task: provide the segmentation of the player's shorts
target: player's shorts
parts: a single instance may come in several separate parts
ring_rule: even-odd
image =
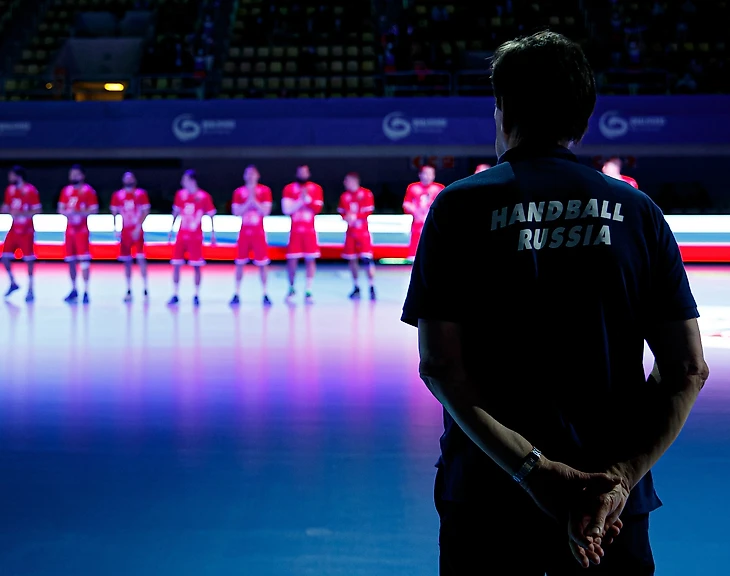
[[[360,229],[358,230],[348,230],[346,234],[344,247],[341,257],[346,260],[367,259],[373,259],[373,253],[370,232],[366,229],[364,230]]]
[[[408,255],[408,260],[414,260],[424,225],[424,223],[413,223],[411,230],[410,241]]]
[[[304,230],[293,228],[291,232],[286,254],[286,259],[297,259],[301,258],[308,259],[315,259],[321,256],[315,229],[313,228]]]
[[[121,237],[119,261],[129,261],[135,258],[140,259],[145,259],[144,248],[144,237],[143,233],[140,233],[139,237],[135,240],[132,236],[131,232],[126,234],[122,232]]]
[[[22,259],[25,261],[31,261],[36,259],[34,252],[34,230],[19,231],[11,227],[6,236],[3,246],[2,258],[15,258],[15,251],[20,250],[23,254]]]
[[[87,228],[76,228],[69,226],[66,231],[65,238],[65,247],[66,253],[65,262],[82,261],[91,260],[89,240],[89,232]]]
[[[202,234],[184,233],[178,233],[173,251],[173,257],[171,261],[172,265],[180,265],[185,263],[185,258],[187,253],[187,261],[190,266],[202,266],[206,264],[203,258],[203,238]]]
[[[237,249],[237,256],[235,260],[235,264],[242,265],[252,261],[255,266],[264,266],[269,264],[268,247],[265,232],[259,229],[249,229],[242,227],[238,240]],[[249,258],[252,254],[254,259]]]

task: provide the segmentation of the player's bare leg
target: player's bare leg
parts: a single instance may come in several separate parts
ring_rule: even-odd
[[[124,300],[124,302],[128,303],[132,301],[131,283],[132,283],[132,259],[128,259],[124,261],[124,270],[127,288],[127,291]]]
[[[231,306],[236,306],[240,304],[240,292],[243,278],[244,274],[244,268],[245,264],[241,263],[241,264],[236,263],[235,268],[235,282],[234,295],[230,303]]]
[[[69,276],[71,281],[72,287],[70,294],[66,297],[65,301],[70,303],[74,303],[78,300],[77,281],[77,263],[74,259],[68,262],[69,266]]]
[[[312,303],[312,286],[316,271],[316,260],[313,258],[306,258],[305,261],[305,270],[306,274],[305,287],[305,303]]]
[[[27,260],[28,274],[28,289],[26,297],[26,302],[34,302],[34,276],[35,260]]]
[[[90,262],[87,260],[82,260],[80,265],[82,272],[82,277],[84,282],[84,286],[83,303],[88,305],[89,301],[89,297],[88,293],[90,277]]]
[[[168,305],[177,305],[179,302],[179,289],[181,264],[173,264],[173,288],[174,292],[173,296],[168,303]]]
[[[355,299],[359,298],[361,294],[359,286],[359,264],[357,259],[353,258],[348,260],[348,264],[353,280],[353,290],[348,297],[351,299]]]
[[[144,296],[146,299],[148,296],[148,271],[147,262],[146,258],[142,257],[138,257],[137,260],[138,265],[143,282]]]
[[[267,285],[268,277],[268,265],[261,265],[259,271],[263,294],[263,304],[269,307],[272,303],[268,295]]]
[[[364,262],[369,283],[370,297],[371,300],[375,300],[376,296],[374,284],[375,276],[375,266],[374,261],[370,258],[366,258],[368,259],[364,259]]]
[[[11,258],[7,257],[3,257],[2,260],[5,268],[9,277],[10,285],[5,295],[6,298],[10,296],[14,292],[19,289],[12,272]]]
[[[193,301],[194,305],[197,306],[199,305],[199,293],[202,277],[202,271],[200,266],[194,266],[194,279],[195,291]]]
[[[287,259],[287,270],[289,282],[289,289],[287,299],[292,298],[295,294],[295,284],[296,272],[298,264],[298,259],[292,258]]]

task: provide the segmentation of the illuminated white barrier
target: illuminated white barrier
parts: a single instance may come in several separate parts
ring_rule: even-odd
[[[368,219],[370,232],[377,234],[388,233],[408,234],[411,227],[412,219],[411,215],[371,215]],[[88,227],[91,233],[110,233],[121,230],[122,226],[121,216],[113,216],[108,213],[88,216]],[[57,233],[66,231],[67,217],[56,214],[38,214],[33,217],[35,231],[42,233]],[[346,222],[338,215],[317,215],[315,219],[315,229],[321,233],[345,233],[347,226]],[[143,223],[143,231],[151,233],[169,233],[174,218],[170,215],[153,214],[148,216]],[[229,215],[213,216],[216,231],[223,233],[237,233],[241,226],[241,218]],[[270,233],[289,233],[291,224],[290,218],[285,216],[269,216],[264,219],[264,230]],[[0,214],[0,233],[8,232],[12,223],[12,217],[6,214]],[[202,222],[203,232],[211,232],[211,217],[204,217]],[[180,220],[175,223],[175,232],[179,228]]]
[[[730,215],[667,215],[666,219],[674,234],[730,234]],[[371,215],[368,219],[370,231],[375,234],[408,234],[412,223],[411,215]],[[38,214],[33,217],[35,232],[46,233],[57,233],[66,231],[67,217],[56,214]],[[121,230],[122,226],[121,216],[113,216],[108,214],[89,215],[88,226],[91,233],[110,233]],[[321,233],[345,233],[347,226],[346,222],[338,215],[317,215],[315,219],[315,229]],[[153,233],[169,233],[173,219],[171,215],[152,214],[148,216],[143,225],[143,231]],[[223,233],[237,233],[242,225],[240,217],[228,215],[213,216],[216,231]],[[264,219],[265,231],[271,233],[289,233],[291,224],[290,218],[285,216],[269,216]],[[0,233],[8,232],[12,223],[12,216],[0,213]],[[211,232],[211,217],[203,217],[203,232]],[[179,218],[175,225],[175,232],[179,227]]]

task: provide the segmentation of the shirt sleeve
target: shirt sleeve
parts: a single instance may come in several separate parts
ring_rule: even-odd
[[[181,199],[180,191],[178,191],[175,196],[173,204],[173,211],[182,212],[182,211],[184,207],[183,203]]]
[[[110,211],[114,212],[114,211],[119,209],[120,207],[119,196],[117,192],[114,192],[111,197],[110,204]]]
[[[655,323],[671,321],[681,321],[699,317],[696,301],[693,296],[679,248],[673,233],[663,215],[657,207],[658,219],[658,230],[656,250],[652,264],[651,275],[651,288],[648,300],[649,312],[649,321]]]
[[[414,187],[412,183],[407,188],[403,203],[403,209],[406,214],[411,214],[414,207],[415,198],[414,195]]]
[[[88,209],[94,208],[98,208],[98,199],[96,191],[92,187],[88,186],[85,196]]]
[[[348,203],[346,201],[346,194],[344,193],[342,194],[341,194],[337,210],[343,217],[344,218],[347,213],[349,209]]]
[[[61,191],[58,202],[59,206],[64,207],[66,206],[68,199],[67,193],[67,189],[65,186]]]
[[[362,205],[360,209],[361,213],[366,216],[370,214],[374,211],[374,196],[371,190],[366,190],[365,201]]]
[[[461,253],[458,237],[455,232],[454,219],[442,202],[434,204],[426,219],[419,243],[401,319],[405,323],[416,327],[419,319],[444,321],[460,323],[467,319],[467,313],[464,302],[463,285],[457,281],[461,264],[454,255]]]
[[[293,199],[294,197],[292,184],[289,184],[284,187],[282,194],[283,199]]]
[[[33,186],[30,191],[30,205],[32,209],[40,209],[42,206],[40,199],[38,190]]]
[[[272,191],[270,187],[264,186],[261,193],[261,199],[260,203],[265,204],[272,204],[273,200]]]
[[[213,202],[212,197],[209,193],[206,193],[204,203],[204,210],[206,215],[211,216],[215,215],[217,211]]]
[[[142,209],[149,209],[151,205],[149,198],[149,196],[146,190],[142,190],[140,191],[139,200],[139,208]]]

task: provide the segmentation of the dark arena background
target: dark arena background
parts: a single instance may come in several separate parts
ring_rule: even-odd
[[[727,168],[730,157],[730,12],[726,1],[646,2],[627,0],[556,1],[216,0],[0,0],[0,155],[5,172],[20,164],[39,193],[40,212],[33,216],[36,262],[32,302],[26,302],[27,266],[19,259],[11,266],[17,286],[0,310],[0,576],[316,575],[379,576],[436,574],[438,552],[432,481],[442,423],[440,407],[419,379],[416,332],[398,321],[408,282],[411,216],[402,211],[406,190],[426,164],[435,166],[436,181],[447,185],[497,161],[488,57],[502,41],[542,29],[559,31],[582,44],[596,72],[600,98],[586,138],[575,150],[581,161],[600,170],[611,157],[661,206],[678,241],[700,309],[706,354],[713,373],[684,432],[656,469],[657,491],[667,506],[652,515],[653,544],[660,575],[726,574],[730,553],[723,527],[730,511],[725,493],[730,464],[730,306],[730,197]],[[263,222],[271,260],[266,307],[257,270],[246,265],[238,305],[231,306],[241,218],[232,214],[232,195],[251,163],[273,192],[272,213]],[[303,264],[289,301],[285,251],[292,221],[282,211],[282,191],[303,164],[323,190],[323,208],[314,220],[322,255],[312,286],[306,288]],[[196,307],[192,268],[182,268],[178,306],[167,306],[172,294],[173,204],[184,170],[194,169],[218,212],[202,218],[205,266]],[[88,216],[91,264],[86,305],[80,269],[78,304],[63,302],[71,289],[64,240],[68,219],[56,209],[73,164],[80,164],[98,197],[99,213]],[[371,301],[364,267],[360,271],[361,298],[349,298],[354,282],[342,255],[347,223],[337,211],[345,175],[356,171],[375,199],[369,218],[377,298]],[[111,215],[112,196],[129,170],[149,195],[150,213],[142,225],[149,271],[147,299],[135,264],[129,303],[120,250],[121,215]],[[500,279],[483,261],[485,284],[468,289],[488,301],[490,284]],[[0,247],[14,220],[0,213]]]

